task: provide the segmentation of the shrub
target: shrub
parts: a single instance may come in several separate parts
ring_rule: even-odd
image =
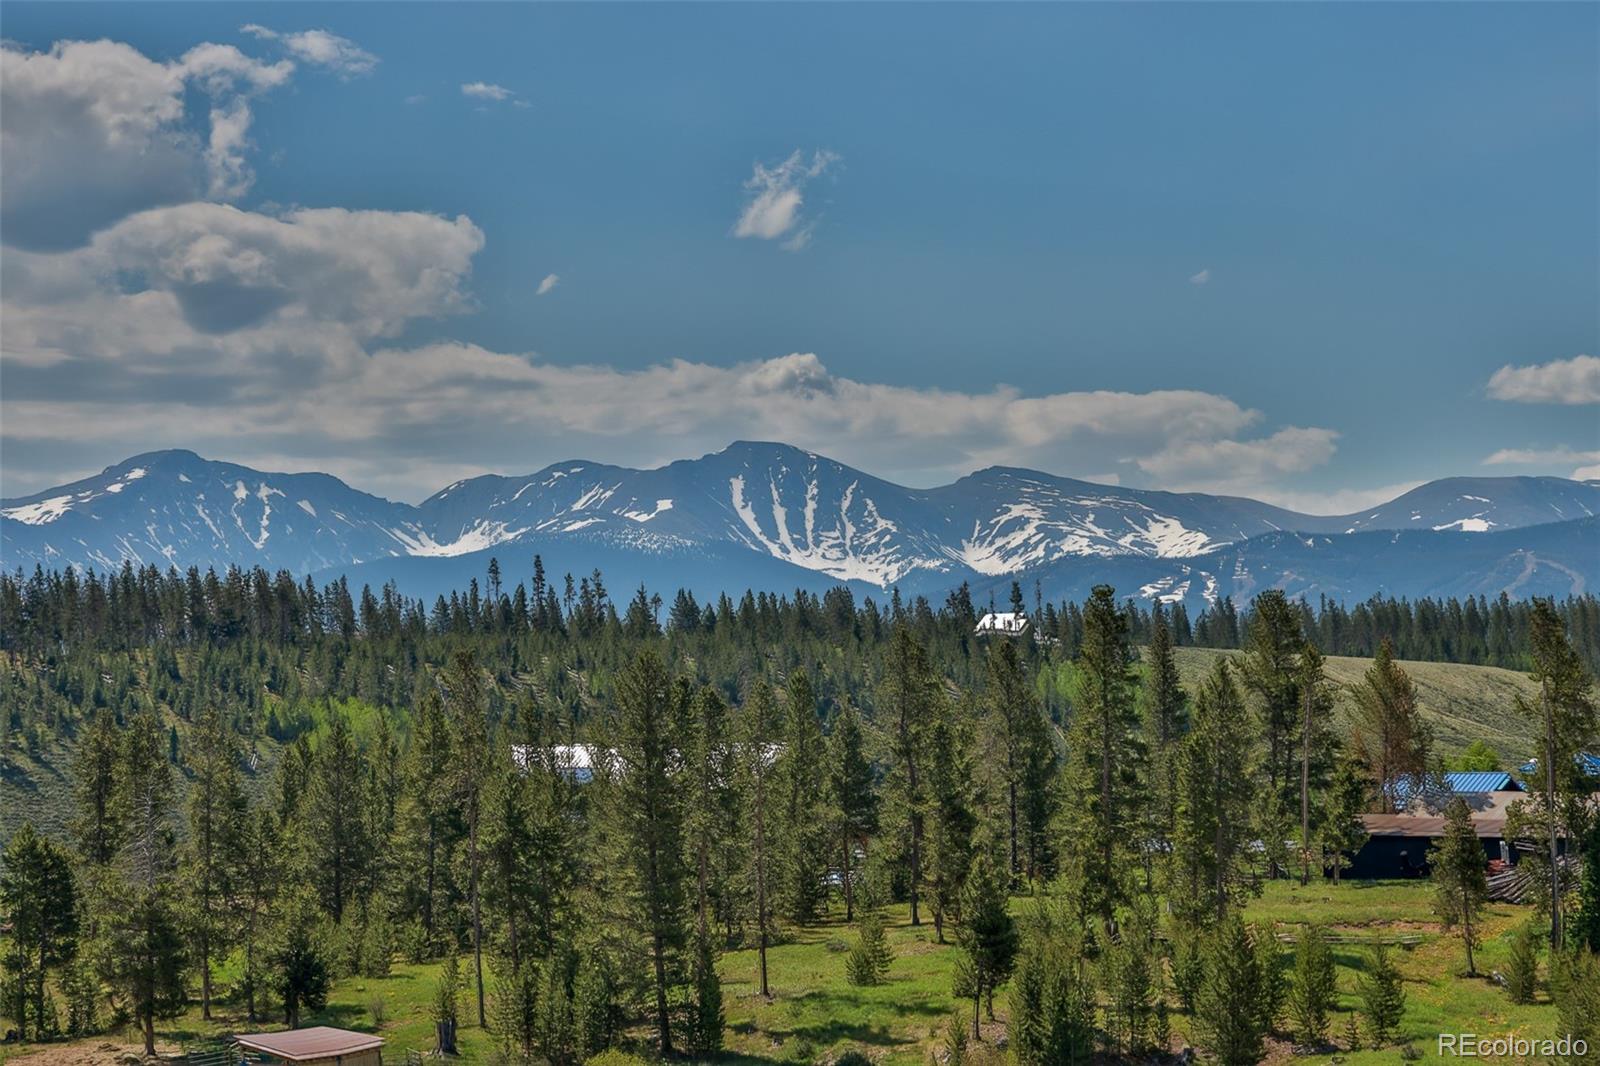
[[[648,1060],[636,1055],[612,1048],[604,1050],[599,1053],[584,1060],[586,1066],[651,1066]]]
[[[850,1049],[839,1055],[834,1061],[834,1066],[874,1066],[871,1060],[861,1051],[854,1049]]]

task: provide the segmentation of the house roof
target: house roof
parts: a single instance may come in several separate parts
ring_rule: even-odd
[[[1004,612],[1002,613],[986,613],[977,624],[976,631],[989,632],[994,631],[1012,633],[1021,633],[1029,627],[1029,620],[1026,614]]]
[[[1377,815],[1362,815],[1362,821],[1369,834],[1375,837],[1441,838],[1445,835],[1446,818],[1440,817],[1403,814]],[[1481,838],[1499,838],[1503,836],[1505,821],[1504,816],[1494,817],[1474,817],[1472,821],[1477,836]]]
[[[1444,791],[1434,788],[1430,780],[1425,780],[1420,784],[1424,806],[1441,807],[1452,797],[1474,798],[1500,792],[1522,792],[1522,786],[1507,771],[1457,771],[1443,774]],[[1395,783],[1395,798],[1400,805],[1409,806],[1408,801],[1417,785],[1413,779],[1403,779]]]
[[[1484,793],[1502,791],[1520,791],[1520,787],[1506,771],[1466,771],[1464,772],[1449,772],[1444,775],[1447,785],[1453,793]]]
[[[373,1035],[325,1026],[315,1026],[306,1028],[269,1033],[237,1035],[234,1040],[241,1046],[291,1061],[310,1061],[357,1053],[382,1047],[384,1040]]]
[[[1582,752],[1575,756],[1576,761],[1588,776],[1600,777],[1600,755],[1588,752]],[[1526,775],[1536,772],[1538,767],[1538,760],[1536,756],[1518,768],[1519,772]]]

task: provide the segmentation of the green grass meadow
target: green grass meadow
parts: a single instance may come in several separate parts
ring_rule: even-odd
[[[726,1019],[726,1051],[719,1061],[734,1064],[828,1062],[846,1049],[857,1048],[883,1066],[922,1066],[941,1048],[945,1022],[958,1007],[950,992],[958,948],[937,943],[931,924],[911,927],[905,906],[888,911],[888,935],[895,954],[887,984],[857,988],[845,981],[845,957],[855,933],[838,915],[769,950],[770,1000],[757,993],[757,958],[753,949],[728,952],[721,961]],[[1466,978],[1460,937],[1442,931],[1430,912],[1431,888],[1426,882],[1318,883],[1305,887],[1279,880],[1247,907],[1247,917],[1290,937],[1302,923],[1317,922],[1346,938],[1417,941],[1393,951],[1408,997],[1400,1038],[1431,1059],[1439,1032],[1472,1032],[1484,1037],[1511,1033],[1535,1039],[1553,1035],[1556,1015],[1543,991],[1535,1004],[1517,1007],[1489,977]],[[388,978],[351,978],[335,982],[327,1009],[302,1018],[302,1024],[326,1024],[382,1033],[390,1053],[411,1049],[427,1052],[434,1045],[429,1011],[440,965],[396,965]],[[198,1006],[159,1027],[164,1047],[190,1047],[247,1028],[241,1003],[225,1001],[213,1008],[213,1021],[201,1021]],[[1477,968],[1484,976],[1506,967],[1511,932],[1528,918],[1529,908],[1493,903],[1487,910]],[[1360,942],[1336,944],[1342,1002],[1329,1028],[1332,1041],[1342,1045],[1347,1018],[1358,1007],[1357,984],[1364,948]],[[482,1062],[492,1059],[493,1039],[476,1025],[471,988],[462,998],[459,1043],[463,1061]],[[1400,1060],[1398,1045],[1338,1054],[1345,1066],[1391,1065]],[[1173,1003],[1174,1047],[1187,1042],[1191,1022]],[[0,1060],[21,1066],[29,1061],[29,1047],[18,1047]],[[1268,1059],[1276,1063],[1293,1055],[1286,1041],[1278,1041]],[[1005,990],[996,999],[997,1018],[1005,1021]],[[1281,965],[1291,966],[1292,944],[1284,944]],[[640,1032],[633,1051],[646,1052],[644,1034]],[[1304,1061],[1330,1063],[1327,1052]],[[231,974],[223,971],[217,984],[225,989]],[[1013,907],[1020,912],[1030,901],[1018,897]]]

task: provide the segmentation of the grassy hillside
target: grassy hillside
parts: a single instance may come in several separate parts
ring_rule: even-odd
[[[944,1022],[957,1007],[950,990],[959,949],[936,943],[931,926],[911,927],[904,906],[890,909],[889,938],[895,954],[886,985],[858,989],[844,980],[845,952],[854,932],[837,919],[805,931],[769,953],[771,1000],[756,994],[754,952],[729,952],[722,960],[727,1052],[717,1061],[730,1064],[825,1063],[847,1048],[859,1048],[883,1066],[922,1066],[940,1044]],[[1299,886],[1277,881],[1246,909],[1249,920],[1272,923],[1286,937],[1305,921],[1321,922],[1338,932],[1379,939],[1391,934],[1420,935],[1420,943],[1395,953],[1409,1002],[1399,1034],[1427,1056],[1436,1033],[1462,1031],[1544,1037],[1556,1027],[1555,1012],[1544,995],[1528,1006],[1516,1006],[1488,978],[1463,979],[1460,941],[1441,930],[1431,911],[1431,886],[1423,882]],[[402,1049],[429,1050],[432,1045],[429,1011],[438,965],[397,965],[389,978],[349,978],[335,983],[327,1009],[302,1021],[380,1032],[387,1041],[385,1060],[402,1061]],[[238,1003],[224,1003],[210,1024],[200,1020],[198,1006],[160,1029],[167,1047],[191,1046],[247,1027]],[[1511,930],[1527,918],[1528,908],[1496,903],[1487,911],[1478,963],[1483,974],[1506,968]],[[102,1037],[72,1045],[77,1057],[61,1058],[67,1047],[0,1049],[0,1061],[10,1066],[111,1063],[114,1055],[96,1050],[111,1045]],[[1359,946],[1336,947],[1341,996],[1329,1033],[1340,1044],[1357,1003],[1356,988],[1362,957]],[[460,1044],[466,1062],[490,1059],[493,1041],[471,1018],[471,995],[462,1000]],[[1342,1054],[1345,1066],[1387,1066],[1398,1059],[1395,1047]],[[1175,1009],[1172,1023],[1174,1048],[1187,1043],[1191,1019]],[[1003,1023],[1007,1009],[1005,992],[996,998],[996,1017]],[[1004,1031],[1000,1026],[985,1026],[988,1040]],[[1032,904],[1017,898],[1012,908],[1019,912]],[[1291,947],[1285,943],[1281,965],[1288,966]],[[1283,1045],[1268,1060],[1285,1059]]]
[[[1422,714],[1434,730],[1435,751],[1447,757],[1461,751],[1475,739],[1482,739],[1500,754],[1503,767],[1510,769],[1524,761],[1533,751],[1533,724],[1518,715],[1512,702],[1518,693],[1532,698],[1536,690],[1526,674],[1499,668],[1434,662],[1406,661],[1400,664],[1416,684]],[[1347,657],[1328,657],[1327,674],[1339,687],[1337,711],[1347,721],[1354,703],[1348,687],[1358,684],[1372,660]],[[1177,664],[1185,687],[1192,692],[1217,658],[1239,653],[1212,649],[1182,648],[1177,649]]]

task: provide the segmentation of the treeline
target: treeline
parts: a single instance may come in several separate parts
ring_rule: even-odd
[[[318,587],[309,577],[298,582],[288,571],[168,569],[126,563],[116,572],[45,571],[0,573],[0,650],[39,654],[65,646],[125,652],[157,644],[222,646],[246,641],[305,646],[328,639],[420,642],[429,637],[516,636],[527,631],[557,633],[579,639],[654,636],[664,627],[684,633],[719,633],[735,641],[770,641],[800,634],[885,640],[885,613],[900,613],[898,591],[893,606],[866,597],[860,604],[845,586],[818,596],[800,589],[789,595],[752,592],[701,603],[681,589],[670,604],[645,589],[620,608],[608,592],[601,573],[551,580],[535,555],[529,580],[503,580],[499,560],[491,560],[485,581],[427,603],[400,595],[392,585],[353,592],[344,578]],[[1325,599],[1296,602],[1304,633],[1324,655],[1371,657],[1386,640],[1401,658],[1527,668],[1531,603],[1502,594],[1496,598],[1398,600],[1379,596],[1353,606]],[[1014,582],[1008,603],[976,605],[965,583],[937,605],[919,597],[908,607],[922,629],[934,622],[957,631],[969,631],[981,612],[998,609],[1028,614],[1033,625],[1073,656],[1084,636],[1084,622],[1079,604],[1047,602]],[[1224,597],[1192,619],[1182,602],[1163,610],[1174,644],[1237,650],[1247,641],[1252,611]],[[1592,669],[1600,667],[1600,599],[1586,593],[1556,604],[1576,648]],[[1133,641],[1146,644],[1154,625],[1153,609],[1129,598],[1122,605]]]
[[[442,664],[418,663],[406,710],[357,724],[339,710],[291,740],[267,787],[250,792],[240,737],[220,713],[202,703],[176,751],[155,709],[93,714],[78,741],[69,840],[17,832],[6,851],[0,906],[10,924],[0,999],[24,1033],[89,1032],[119,1018],[137,1021],[152,1046],[156,1019],[224,997],[291,1024],[324,1005],[332,978],[386,972],[396,959],[447,959],[433,1009],[439,1045],[449,1050],[459,1023],[483,1026],[506,1061],[574,1064],[643,1034],[658,1051],[714,1059],[725,1034],[718,957],[733,948],[754,950],[760,994],[769,995],[768,948],[831,913],[857,923],[857,945],[838,965],[855,984],[874,984],[896,965],[882,936],[883,908],[895,902],[959,954],[951,994],[968,1005],[950,1031],[951,1055],[963,1054],[1004,992],[1011,1051],[1026,1066],[1148,1054],[1167,1045],[1170,1010],[1188,1011],[1196,1044],[1228,1066],[1259,1062],[1271,1033],[1322,1046],[1336,997],[1327,942],[1307,930],[1286,981],[1273,931],[1244,924],[1241,906],[1271,877],[1338,877],[1365,838],[1359,815],[1419,791],[1436,764],[1412,683],[1385,643],[1356,691],[1352,731],[1336,728],[1331,687],[1299,606],[1270,591],[1255,600],[1239,656],[1222,659],[1192,692],[1178,678],[1168,615],[1154,614],[1142,671],[1129,608],[1104,586],[1071,611],[1081,625],[1070,663],[1070,714],[1052,719],[1037,682],[1062,648],[1003,638],[971,643],[959,681],[939,651],[972,634],[924,604],[889,603],[872,644],[870,685],[839,685],[865,640],[801,662],[776,637],[729,661],[768,665],[716,683],[679,644],[689,625],[660,626],[643,591],[620,618],[578,646],[606,648],[608,681],[579,718],[535,683],[505,683],[464,639]],[[1521,833],[1552,847],[1561,832],[1584,842],[1585,879],[1568,885],[1552,865],[1533,892],[1549,922],[1551,988],[1572,1025],[1600,1026],[1583,996],[1600,980],[1600,841],[1573,754],[1597,738],[1593,683],[1554,604],[1530,604],[1526,653],[1541,689],[1540,703],[1525,707],[1557,772],[1533,786]],[[1362,992],[1365,1028],[1343,1044],[1389,1044],[1404,1011],[1404,989],[1382,953],[1369,960]],[[1439,889],[1470,950],[1480,864],[1440,861]],[[180,773],[190,782],[181,810],[173,786]],[[238,980],[216,987],[224,959]],[[1014,916],[1007,897],[1031,895]]]

